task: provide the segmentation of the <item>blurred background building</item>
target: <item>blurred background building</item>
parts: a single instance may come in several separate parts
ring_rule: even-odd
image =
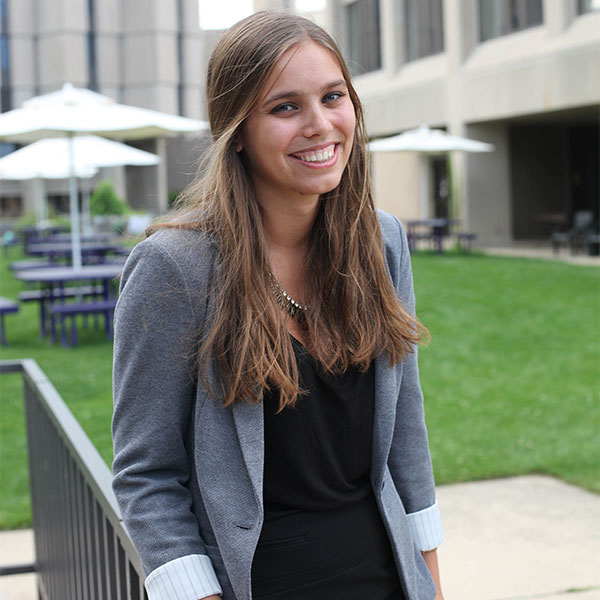
[[[375,154],[373,158],[375,195],[381,206],[403,218],[458,216],[465,228],[478,233],[480,244],[505,246],[520,240],[548,240],[553,228],[570,225],[576,213],[590,210],[597,221],[599,204],[600,44],[600,2],[596,0],[329,0],[333,29],[341,41],[356,77],[356,85],[367,110],[369,135],[378,137],[391,135],[425,124],[496,145],[495,152],[487,154],[452,154],[450,174],[445,156],[429,157],[430,196],[425,206],[420,200],[419,157],[414,154]],[[454,206],[449,206],[450,188]]]
[[[339,40],[355,76],[356,85],[365,105],[370,137],[386,137],[424,124],[496,145],[494,153],[427,156],[428,198],[422,202],[419,169],[423,158],[413,153],[373,154],[374,190],[379,205],[402,218],[455,217],[485,245],[509,245],[522,240],[548,240],[553,229],[571,224],[577,212],[591,211],[598,220],[599,188],[600,62],[600,0],[296,0],[255,0],[253,9],[272,8],[307,11]],[[207,57],[220,31],[200,29],[198,0],[0,0],[1,111],[17,107],[29,97],[59,89],[65,81],[106,94],[121,102],[195,118],[205,118],[203,86]],[[208,136],[144,141],[134,145],[163,156],[163,169],[132,167],[114,169],[110,175],[133,208],[159,212],[167,208],[167,192],[176,193],[192,178],[198,157],[209,142]],[[1,214],[8,215],[29,209],[27,185],[0,181]],[[48,183],[50,198],[58,207],[66,201],[66,183]],[[160,176],[167,182],[164,195],[155,193]]]
[[[199,25],[198,0],[0,0],[1,112],[19,107],[28,98],[60,89],[65,82],[110,96],[118,102],[193,118],[201,118],[203,114],[203,76],[206,60],[205,49]],[[196,170],[195,163],[206,140],[195,136],[143,140],[130,145],[159,154],[162,160],[160,167],[120,167],[105,171],[85,185],[94,185],[98,179],[108,177],[114,181],[118,192],[127,199],[132,208],[159,212],[167,209],[168,193],[180,190]],[[31,210],[35,195],[28,185],[15,182],[0,181],[2,214]],[[50,203],[59,210],[68,211],[67,182],[47,180],[46,185]],[[162,194],[158,195],[159,177],[166,181]],[[13,148],[4,148],[4,154]]]

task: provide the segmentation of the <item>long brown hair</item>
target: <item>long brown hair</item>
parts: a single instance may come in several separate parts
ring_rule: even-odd
[[[294,404],[300,392],[295,356],[282,312],[273,299],[260,208],[243,161],[235,149],[236,135],[257,103],[261,89],[280,57],[289,49],[309,40],[329,50],[339,62],[356,113],[356,128],[351,156],[337,188],[323,195],[311,235],[307,269],[309,276],[307,291],[310,307],[301,321],[313,355],[327,372],[340,373],[352,365],[365,371],[374,357],[386,352],[391,365],[400,362],[421,338],[425,330],[402,306],[389,279],[383,255],[380,229],[371,193],[365,141],[366,137],[363,110],[344,60],[332,37],[310,20],[284,12],[259,12],[237,23],[223,34],[212,52],[207,73],[207,104],[213,142],[202,168],[202,175],[183,192],[181,208],[150,229],[173,227],[202,230],[217,242],[219,258],[218,280],[214,286],[215,300],[209,328],[200,339],[198,355],[201,379],[206,386],[206,365],[215,358],[226,406],[240,400],[259,401],[263,389],[278,388],[281,408]]]

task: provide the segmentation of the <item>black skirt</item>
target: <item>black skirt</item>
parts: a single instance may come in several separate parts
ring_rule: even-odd
[[[303,511],[265,521],[254,559],[252,573],[252,591],[254,600],[362,600],[405,600],[389,540],[374,498],[371,493],[366,498],[347,507],[324,511]]]

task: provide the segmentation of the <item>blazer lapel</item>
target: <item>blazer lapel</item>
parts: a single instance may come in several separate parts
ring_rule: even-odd
[[[252,403],[241,401],[235,403],[232,408],[234,422],[243,457],[258,505],[262,507],[262,499],[264,460],[264,421],[263,406],[262,401],[258,403]]]
[[[389,367],[389,358],[385,355],[381,355],[375,359],[375,396],[371,478],[375,491],[381,487],[393,436],[395,423],[396,405],[398,394],[398,380],[401,370],[400,366]]]

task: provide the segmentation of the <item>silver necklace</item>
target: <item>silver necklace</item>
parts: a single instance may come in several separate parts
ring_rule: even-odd
[[[308,306],[302,305],[291,297],[283,287],[274,274],[270,271],[271,285],[271,289],[281,309],[289,313],[293,319],[297,314],[301,314],[308,309]]]

